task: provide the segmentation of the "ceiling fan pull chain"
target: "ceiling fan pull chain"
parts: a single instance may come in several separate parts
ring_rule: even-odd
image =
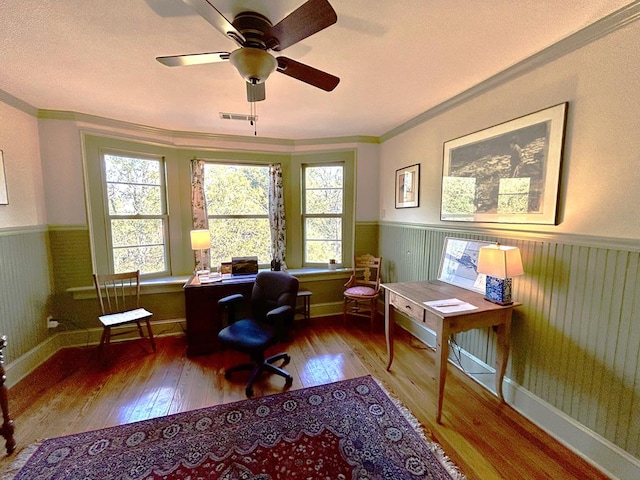
[[[257,109],[256,102],[251,102],[251,109],[250,124],[255,127],[254,128],[254,136],[257,136]]]

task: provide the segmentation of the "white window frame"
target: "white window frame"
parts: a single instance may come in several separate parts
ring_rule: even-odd
[[[269,194],[267,190],[266,195],[267,203],[266,207],[267,213],[263,215],[253,214],[249,214],[245,215],[236,213],[227,215],[220,215],[212,214],[207,211],[207,216],[208,220],[213,220],[254,219],[266,219],[269,223],[269,206],[268,204]],[[262,168],[266,169],[268,176],[269,170],[269,165],[262,163],[249,163],[220,160],[205,160],[205,164],[212,165],[219,165],[231,167],[243,167]],[[237,256],[243,256],[253,253],[251,252],[241,250],[237,252]],[[263,262],[258,265],[262,268],[269,267],[269,262]],[[205,184],[206,182],[206,166],[205,168]],[[229,257],[226,261],[232,261]],[[205,204],[206,200],[206,190],[205,193]],[[270,245],[270,249],[272,250],[272,245]],[[215,250],[215,245],[212,246]]]
[[[345,263],[345,189],[346,168],[343,162],[327,162],[325,163],[305,163],[301,165],[302,185],[301,184],[302,196],[301,208],[302,230],[302,248],[303,266],[321,266],[326,265],[329,259],[321,262],[312,262],[308,260],[306,256],[308,239],[306,230],[307,220],[312,218],[327,219],[340,219],[341,227],[341,238],[337,239],[341,245],[340,247],[342,258],[335,259],[337,264],[341,265]],[[320,168],[323,167],[340,167],[342,170],[342,204],[340,213],[306,213],[306,203],[307,192],[306,183],[307,169]]]
[[[158,219],[162,221],[162,231],[163,241],[162,246],[164,262],[164,268],[161,270],[147,273],[147,275],[166,275],[170,272],[169,265],[169,245],[166,185],[166,169],[165,160],[163,156],[135,153],[110,149],[101,150],[100,159],[102,166],[102,179],[106,237],[107,241],[107,252],[110,271],[116,273],[115,266],[114,252],[115,248],[113,243],[112,220],[125,220],[130,219],[135,220],[154,219]],[[114,215],[110,214],[108,191],[109,182],[106,177],[106,155],[129,158],[134,160],[153,161],[158,162],[160,173],[160,191],[161,213],[156,215],[142,214],[126,214]],[[142,185],[129,183],[126,185]]]

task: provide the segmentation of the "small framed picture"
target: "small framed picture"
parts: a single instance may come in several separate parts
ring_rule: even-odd
[[[4,164],[3,152],[4,151],[0,150],[0,205],[8,205],[8,197],[6,179],[5,175]]]
[[[419,207],[420,165],[416,164],[396,170],[395,183],[395,208],[400,208]]]

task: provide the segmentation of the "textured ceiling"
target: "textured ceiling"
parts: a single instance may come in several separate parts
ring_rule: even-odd
[[[287,56],[342,78],[334,92],[325,92],[276,72],[266,82],[267,101],[257,103],[258,136],[294,139],[363,135],[380,136],[433,107],[631,3],[627,0],[412,0],[394,1],[372,0],[329,0],[337,13],[338,23],[281,52]],[[237,46],[180,0],[5,0],[0,7],[0,89],[40,109],[72,111],[173,130],[253,136],[253,128],[245,121],[219,119],[219,112],[250,114],[243,80],[230,63],[168,68],[155,61],[155,56],[233,50]],[[276,23],[302,4],[303,0],[210,0],[230,20],[242,10],[261,12]]]

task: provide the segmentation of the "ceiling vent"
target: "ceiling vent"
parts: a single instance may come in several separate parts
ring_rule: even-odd
[[[219,114],[221,119],[228,120],[239,120],[252,122],[256,122],[258,117],[256,116],[258,115],[251,115],[235,113],[230,113],[220,112]]]

